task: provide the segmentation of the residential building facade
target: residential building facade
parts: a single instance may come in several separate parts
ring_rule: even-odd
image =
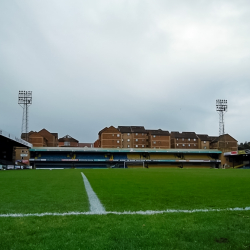
[[[199,148],[199,144],[198,137],[195,132],[184,132],[180,133],[180,132],[173,131],[172,133],[171,131],[171,148],[189,149],[197,149]]]
[[[61,147],[78,147],[79,141],[68,135],[67,135],[63,137],[58,139],[58,146]]]
[[[50,133],[48,130],[44,129],[43,129],[38,132],[30,131],[28,134],[28,143],[29,141],[32,145],[33,143],[33,147],[57,147],[58,145],[58,134],[56,133]],[[22,140],[26,138],[26,134],[24,132],[21,136]]]
[[[148,141],[148,147],[151,148],[167,149],[170,148],[171,144],[171,140],[169,131],[164,131],[160,129],[156,130],[147,130],[149,140]]]
[[[102,148],[122,148],[122,142],[121,133],[119,130],[112,126],[108,127],[110,128],[105,127],[104,129],[99,132],[99,146]]]
[[[210,137],[206,134],[197,134],[198,138],[198,142],[200,150],[201,149],[210,149],[210,142],[212,141],[211,137]]]

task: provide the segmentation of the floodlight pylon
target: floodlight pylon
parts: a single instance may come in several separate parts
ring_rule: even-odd
[[[217,99],[216,102],[216,111],[218,112],[219,116],[219,135],[224,135],[225,133],[225,128],[224,117],[225,111],[226,113],[228,109],[227,100]]]
[[[23,133],[23,139],[27,141],[28,141],[28,124],[29,118],[28,120],[29,115],[28,110],[29,107],[32,103],[32,91],[19,91],[18,98],[18,103],[23,109],[22,125],[21,132],[21,137]]]

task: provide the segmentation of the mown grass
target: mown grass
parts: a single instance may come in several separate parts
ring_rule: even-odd
[[[125,211],[152,210],[181,209],[227,208],[234,207],[243,207],[250,206],[250,197],[249,193],[250,187],[250,171],[234,169],[230,170],[218,169],[220,170],[210,169],[130,169],[126,170],[118,169],[111,169],[106,171],[100,170],[83,170],[102,203],[108,211]]]
[[[181,209],[212,208],[243,207],[250,206],[249,187],[250,171],[246,170],[180,169],[131,169],[85,170],[66,170],[6,171],[0,171],[0,213],[66,212],[71,211],[88,211],[88,203],[80,171],[84,172],[98,196],[108,211],[117,211]],[[115,249],[250,249],[250,211],[225,211],[223,212],[203,212],[188,214],[181,213],[150,215],[116,215],[112,214],[104,215],[54,216],[9,218],[0,217],[0,249]]]
[[[146,216],[144,215],[101,215],[52,217],[51,216],[41,217],[7,218],[0,218],[0,249],[21,249],[25,250],[42,249],[93,249],[97,250],[126,249],[174,249],[178,249],[182,250],[187,249],[214,249],[250,249],[250,211],[242,212],[218,212],[187,214],[163,214]]]
[[[81,176],[78,172],[72,171],[56,170],[52,171],[48,170],[11,170],[9,171],[0,171],[0,213],[31,213],[54,212],[81,211],[88,211],[89,207],[88,200]]]

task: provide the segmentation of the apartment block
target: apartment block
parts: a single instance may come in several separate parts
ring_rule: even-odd
[[[171,148],[188,149],[197,149],[199,148],[199,144],[198,137],[195,132],[184,132],[180,133],[180,132],[173,131],[172,133],[171,131]]]
[[[28,143],[29,141],[32,145],[33,143],[33,147],[57,147],[58,145],[58,134],[56,133],[50,133],[48,130],[44,129],[43,129],[38,132],[30,131],[28,134]],[[24,132],[21,136],[21,138],[25,140],[26,136],[26,135]]]
[[[197,134],[198,138],[198,142],[200,150],[201,149],[210,149],[210,143],[212,140],[213,139],[206,134]]]
[[[151,148],[165,149],[169,149],[171,145],[171,142],[170,135],[169,131],[164,131],[160,129],[156,130],[147,130],[149,140],[148,141],[148,147]]]
[[[79,141],[68,135],[67,135],[63,137],[58,139],[58,146],[61,147],[78,147],[79,145]]]
[[[99,138],[94,142],[94,147],[109,148],[145,148],[166,149],[170,148],[177,149],[217,149],[227,151],[232,151],[237,150],[237,142],[234,138],[227,134],[218,137],[214,136],[210,136],[206,134],[197,134],[194,132],[184,132],[172,131],[172,132],[161,130],[163,129],[153,130],[145,129],[144,126],[118,126],[116,129],[113,125],[108,128],[106,127],[99,132]]]
[[[211,137],[210,148],[213,149],[217,149],[225,151],[223,152],[230,151],[237,151],[238,149],[238,141],[228,134],[226,134],[216,137]]]
[[[148,137],[147,132],[143,126],[118,126],[118,130],[121,132],[122,138],[122,147],[125,148],[144,148],[148,147]]]
[[[99,132],[99,146],[102,148],[122,148],[122,142],[121,133],[119,130],[112,126],[111,126],[108,128],[106,127]]]

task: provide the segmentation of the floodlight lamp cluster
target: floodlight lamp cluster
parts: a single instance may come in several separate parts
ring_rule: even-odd
[[[216,111],[221,112],[227,112],[228,105],[227,104],[227,100],[218,99],[217,101],[216,99]]]
[[[28,105],[32,104],[32,91],[19,91],[18,100],[18,104],[28,104]]]

